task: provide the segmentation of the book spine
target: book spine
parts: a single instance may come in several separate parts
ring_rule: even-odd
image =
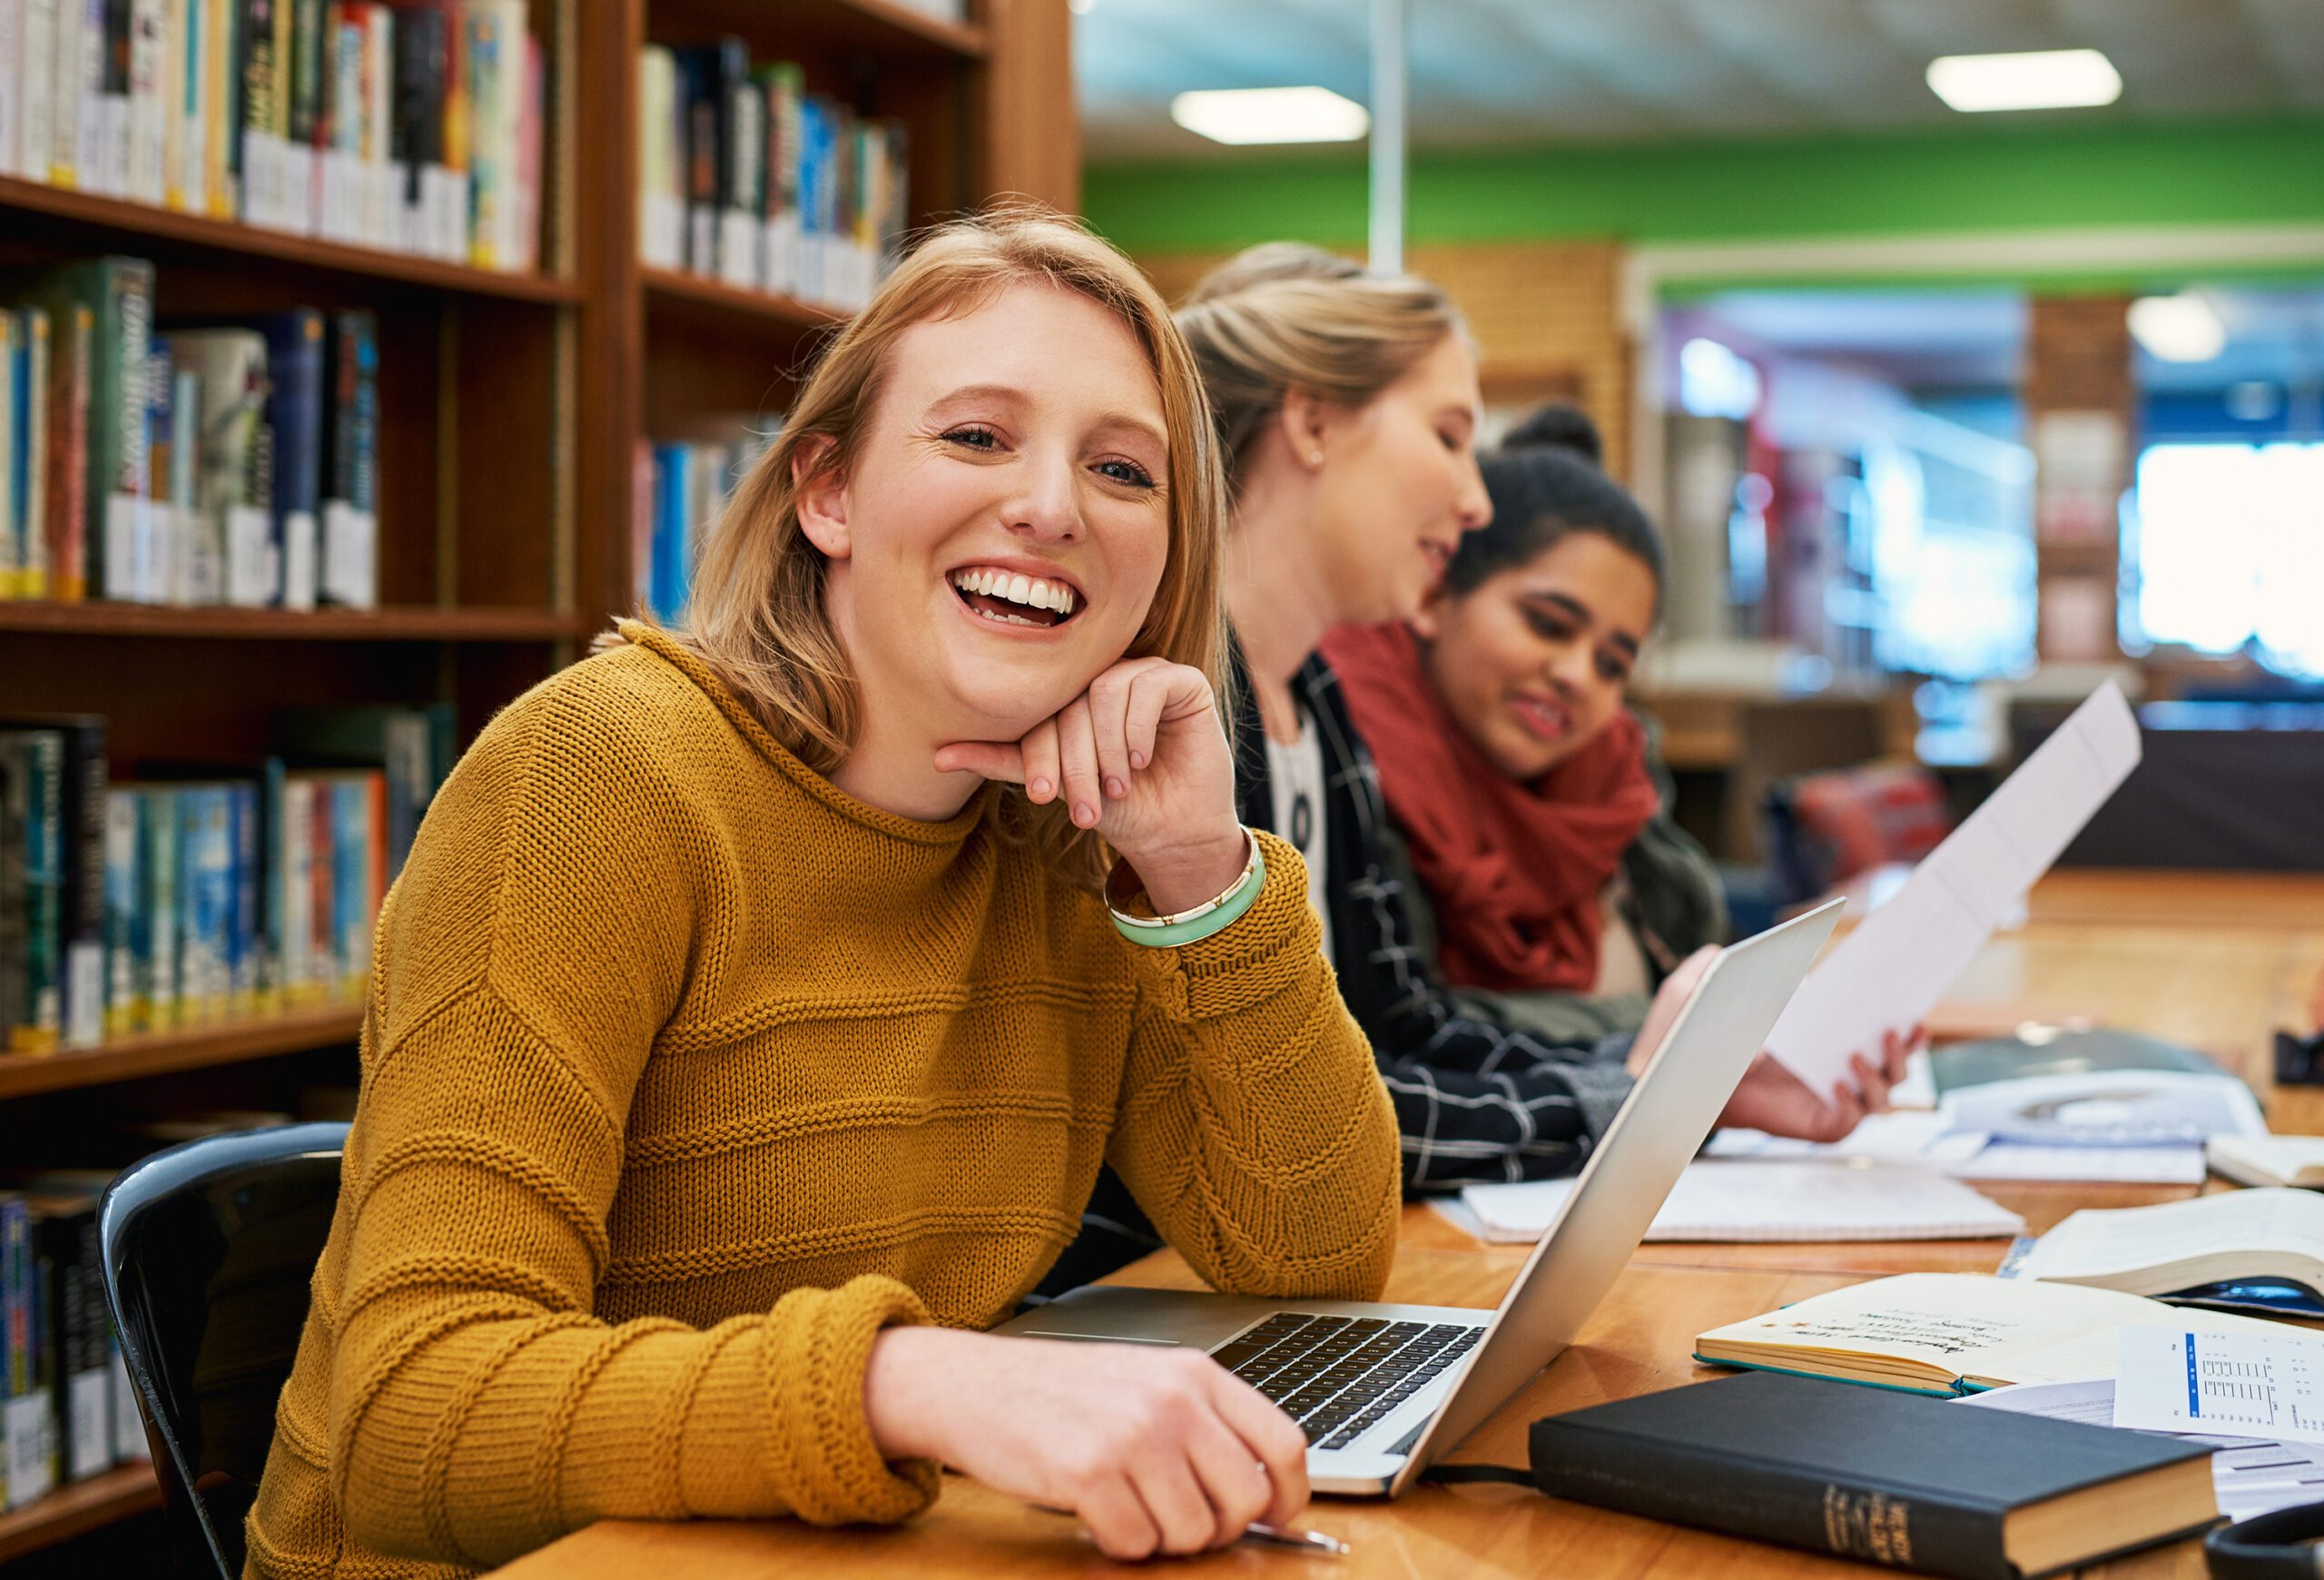
[[[167,44],[168,0],[135,0],[132,8],[127,115],[128,133],[126,157],[127,195],[138,201],[158,205],[165,202],[169,109]]]
[[[285,141],[288,195],[295,229],[307,235],[320,232],[321,170],[319,156],[322,135],[326,45],[323,0],[291,0],[289,16],[290,34]]]
[[[49,183],[65,188],[77,187],[79,125],[84,51],[82,38],[86,18],[86,0],[51,0],[51,109],[49,138]]]
[[[20,341],[25,331],[19,315],[0,310],[0,600],[22,597],[20,569],[24,555],[25,518],[23,478],[30,460],[23,418],[29,370],[27,350]]]
[[[12,176],[27,173],[23,168],[22,134],[24,114],[21,99],[25,79],[34,74],[23,69],[25,59],[25,0],[0,0],[0,175]]]
[[[100,720],[66,726],[57,731],[61,749],[58,966],[60,980],[60,1031],[64,1046],[91,1047],[103,1038],[105,907],[106,769],[105,728]]]
[[[311,999],[312,963],[311,781],[303,775],[285,775],[281,785],[281,815],[273,825],[277,988],[286,1007],[303,1004]]]
[[[20,1194],[0,1194],[0,1310],[5,1312],[5,1377],[1,1378],[0,1432],[5,1436],[5,1500],[9,1508],[20,1507],[46,1493],[54,1482],[53,1436],[48,1397],[41,1390],[37,1336],[40,1281],[28,1206]]]
[[[144,601],[158,604],[178,602],[182,568],[178,562],[178,535],[169,506],[169,483],[175,463],[176,424],[172,406],[176,390],[175,373],[166,338],[150,340],[146,362],[147,376],[145,498],[143,504],[143,547],[141,557]]]
[[[288,0],[238,0],[240,112],[231,130],[237,150],[235,167],[241,183],[241,218],[251,223],[273,223],[272,189],[267,143],[273,110],[275,85],[274,6]]]
[[[0,732],[0,1052],[8,1050],[13,1028],[28,1019],[29,968],[28,867],[25,832],[29,820],[32,778],[28,743],[23,733]]]
[[[86,522],[91,596],[135,599],[144,596],[140,581],[146,479],[147,380],[146,363],[152,319],[153,265],[145,260],[115,256],[100,260],[94,268],[96,318],[93,355]]]
[[[2016,1580],[2004,1549],[2002,1516],[1995,1511],[1938,1502],[1920,1488],[1832,1480],[1779,1466],[1708,1452],[1698,1454],[1663,1439],[1643,1446],[1622,1435],[1572,1426],[1554,1417],[1535,1421],[1531,1431],[1531,1458],[1536,1483],[1548,1495],[1649,1517],[1836,1555],[1841,1557],[1967,1580]]]
[[[56,88],[52,67],[56,56],[57,0],[24,0],[20,36],[22,51],[20,115],[22,127],[16,171],[28,180],[46,182],[52,179]]]
[[[134,0],[103,0],[103,25],[104,40],[102,84],[98,102],[101,191],[116,197],[130,195],[132,60],[134,45]]]
[[[254,782],[237,781],[227,787],[231,853],[231,913],[229,939],[231,995],[230,1012],[238,1016],[254,1015],[260,1008],[262,943],[259,911],[261,888],[259,787]]]
[[[240,175],[241,0],[201,0],[203,16],[202,114],[203,125],[204,194],[207,213],[216,218],[231,219],[241,214]]]
[[[267,346],[266,424],[272,433],[271,534],[281,567],[281,603],[289,608],[313,608],[316,600],[322,453],[324,320],[314,310],[299,310],[263,320]]]
[[[104,892],[106,971],[104,1029],[108,1037],[126,1036],[141,1029],[138,1007],[141,818],[140,794],[135,788],[115,785],[108,791],[106,804]]]
[[[110,1468],[114,1463],[106,1317],[100,1269],[97,1217],[93,1208],[38,1218],[34,1231],[49,1272],[46,1308],[52,1416],[57,1427],[57,1476],[65,1482],[85,1479]]]
[[[184,212],[190,208],[185,189],[185,90],[191,39],[191,0],[158,0],[161,9],[161,44],[155,114],[158,121],[161,202],[172,211]]]
[[[248,880],[255,898],[254,932],[258,954],[258,1007],[261,1012],[271,1013],[285,1008],[281,859],[281,830],[285,815],[285,768],[281,757],[269,756],[256,791],[255,847]]]
[[[89,435],[94,390],[95,314],[84,302],[72,301],[61,307],[62,324],[53,351],[47,521],[41,565],[27,568],[27,585],[44,586],[46,597],[58,601],[79,601],[87,596],[87,513],[85,502],[89,486]]]
[[[309,978],[311,994],[319,1000],[330,997],[344,973],[338,962],[334,820],[334,794],[328,777],[312,780],[309,795],[306,857],[309,878]]]
[[[389,224],[392,143],[392,67],[397,14],[386,5],[375,4],[365,8],[366,25],[362,78],[363,151],[364,162],[362,240],[371,246],[387,246],[390,242]]]
[[[371,863],[369,850],[371,814],[368,775],[341,775],[331,784],[330,807],[333,954],[339,975],[332,988],[343,997],[359,997],[362,973],[368,965],[368,898],[371,884]]]
[[[141,989],[143,1030],[169,1031],[183,1023],[179,895],[182,885],[181,790],[170,787],[153,787],[141,795],[144,844],[143,909],[145,918],[144,981]]]
[[[59,963],[63,900],[64,745],[60,734],[50,729],[22,732],[26,795],[16,828],[22,849],[25,980],[20,1019],[8,1029],[8,1049],[16,1053],[50,1053],[58,1048],[63,1030],[63,995]]]
[[[35,599],[48,595],[48,558],[46,548],[50,462],[49,442],[54,370],[53,317],[46,308],[30,305],[21,313],[25,342],[25,379],[18,391],[17,420],[22,437],[24,459],[17,496],[20,529],[15,588],[18,597]]]

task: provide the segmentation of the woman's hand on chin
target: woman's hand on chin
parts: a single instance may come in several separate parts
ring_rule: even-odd
[[[1122,659],[1099,675],[1084,693],[1015,742],[958,742],[939,748],[935,766],[1021,784],[1036,805],[1062,799],[1075,825],[1095,829],[1136,869],[1157,912],[1167,914],[1202,904],[1232,885],[1248,860],[1247,836],[1236,818],[1233,766],[1210,684],[1199,670],[1156,657]]]

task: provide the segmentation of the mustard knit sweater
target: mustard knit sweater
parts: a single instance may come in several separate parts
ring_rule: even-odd
[[[1059,882],[992,829],[990,788],[949,823],[918,824],[859,804],[786,753],[692,654],[635,625],[631,642],[544,682],[496,717],[440,792],[380,922],[342,1190],[248,1535],[255,1576],[447,1576],[502,1562],[596,1519],[795,1515],[815,1522],[901,1520],[935,1496],[934,1466],[881,1459],[861,1402],[868,1351],[883,1324],[927,1321],[980,1328],[1006,1317],[1072,1237],[1101,1159],[1111,1162],[1190,1265],[1221,1289],[1293,1296],[1374,1297],[1393,1259],[1398,1204],[1396,1131],[1369,1051],[1334,991],[1296,854],[1269,838],[1263,895],[1215,937],[1173,951],[1122,942],[1098,899]]]

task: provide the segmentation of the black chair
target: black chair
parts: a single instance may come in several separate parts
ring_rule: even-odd
[[[311,1276],[326,1241],[339,1192],[346,1124],[313,1123],[209,1137],[162,1150],[122,1172],[106,1193],[100,1210],[101,1251],[106,1294],[185,1572],[239,1580],[245,1561],[244,1517],[252,1503],[271,1444],[275,1405],[290,1371],[310,1302]]]

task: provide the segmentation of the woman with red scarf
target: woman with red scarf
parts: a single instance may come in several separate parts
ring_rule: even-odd
[[[1340,629],[1324,642],[1356,724],[1374,750],[1386,803],[1403,839],[1414,927],[1452,988],[1492,995],[1502,1008],[1562,1035],[1636,1029],[1653,988],[1697,947],[1722,941],[1727,915],[1709,858],[1672,823],[1647,728],[1625,706],[1624,687],[1659,610],[1663,568],[1660,545],[1642,509],[1597,466],[1598,434],[1581,413],[1554,406],[1535,416],[1482,463],[1493,522],[1466,536],[1443,578],[1412,621]]]

